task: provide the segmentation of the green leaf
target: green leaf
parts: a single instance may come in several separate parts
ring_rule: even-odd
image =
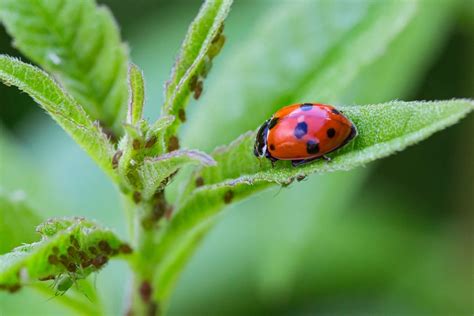
[[[198,89],[202,89],[202,81],[205,78],[214,58],[222,47],[225,39],[222,34],[223,24],[230,10],[233,0],[206,0],[202,6],[197,16],[190,26],[171,74],[171,77],[167,83],[165,89],[165,96],[164,113],[168,115],[174,115],[182,120],[184,111],[189,99],[190,94]],[[171,126],[168,132],[168,137],[173,136],[175,134],[180,121],[176,120]],[[195,88],[200,85],[201,88]]]
[[[119,240],[113,232],[101,227],[95,223],[81,218],[61,218],[49,220],[37,227],[37,231],[42,235],[41,241],[17,247],[10,253],[0,256],[0,289],[16,290],[23,285],[39,280],[59,279],[62,275],[66,274],[74,280],[84,279],[90,274],[99,270],[107,263],[110,258],[121,253],[130,253],[130,248]]]
[[[92,121],[80,105],[71,97],[49,76],[46,73],[35,67],[8,56],[0,55],[0,80],[7,85],[14,85],[31,96],[95,161],[112,179],[116,179],[116,175],[112,168],[112,158],[114,154],[114,148],[98,124]]]
[[[150,199],[154,193],[163,188],[167,183],[169,177],[175,173],[178,169],[188,165],[200,165],[211,166],[215,165],[214,159],[206,154],[195,150],[178,150],[160,156],[155,158],[146,158],[143,164],[138,171],[139,176],[144,187],[143,188],[142,196],[146,199]]]
[[[322,173],[343,170],[348,170],[402,150],[408,146],[427,138],[434,133],[454,124],[474,109],[474,101],[465,99],[441,101],[414,101],[410,102],[396,101],[380,104],[360,106],[337,107],[357,126],[358,136],[347,145],[341,149],[327,155],[332,158],[331,162],[320,160],[298,167],[292,167],[289,161],[278,161],[274,168],[268,160],[262,161],[256,158],[253,153],[253,146],[255,138],[255,132],[248,132],[227,147],[223,147],[216,150],[213,155],[217,163],[216,167],[203,168],[198,174],[205,186],[220,184],[226,181],[250,183],[272,182],[280,184],[288,184],[297,177],[302,177],[315,173]],[[204,186],[196,191],[206,191]]]
[[[9,194],[0,189],[0,237],[0,254],[2,254],[9,251],[23,243],[28,243],[37,240],[39,236],[34,231],[34,229],[41,221],[40,217],[29,207],[25,200],[24,193],[20,191]]]
[[[203,101],[207,108],[195,113],[194,119],[189,124],[185,145],[207,150],[213,148],[217,144],[229,143],[244,131],[252,129],[284,105],[301,102],[317,102],[331,104],[338,103],[346,88],[366,66],[382,57],[391,44],[416,16],[417,10],[421,9],[420,1],[390,1],[359,1],[355,2],[339,1],[304,1],[279,3],[273,10],[261,18],[249,40],[241,45],[226,61],[218,74],[219,82],[209,90]],[[197,136],[196,130],[203,131]],[[211,118],[213,124],[208,123]]]
[[[200,227],[214,218],[225,205],[243,198],[269,187],[273,183],[287,185],[296,180],[301,179],[313,173],[322,173],[341,170],[348,170],[399,151],[455,123],[474,109],[474,101],[465,99],[457,100],[430,102],[407,102],[397,101],[381,104],[361,106],[339,107],[353,122],[357,127],[359,135],[345,147],[329,155],[333,160],[329,162],[321,160],[299,167],[292,167],[289,161],[279,161],[274,168],[266,159],[260,160],[253,155],[255,132],[248,132],[228,146],[217,149],[212,155],[218,164],[213,167],[204,167],[191,178],[185,200],[177,207],[176,214],[167,227],[154,254],[162,262],[173,261],[172,257],[179,257],[174,252],[181,248],[180,244],[185,243],[200,231]],[[167,293],[168,289],[163,289],[163,294]],[[179,269],[173,269],[177,274]]]
[[[118,28],[109,10],[104,7],[97,7],[94,0],[71,1],[65,0],[0,0],[0,18],[9,33],[14,39],[14,44],[23,54],[58,78],[62,84],[84,107],[86,111],[94,120],[98,120],[105,126],[120,134],[120,125],[125,118],[127,99],[127,83],[128,49],[121,41]]]
[[[130,92],[129,90],[130,99],[128,111],[127,122],[129,124],[136,125],[142,118],[143,111],[145,100],[145,84],[143,74],[141,70],[134,64],[130,64],[129,69],[129,80]]]

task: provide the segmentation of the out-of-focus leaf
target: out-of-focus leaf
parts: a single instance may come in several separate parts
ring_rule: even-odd
[[[108,262],[109,258],[122,252],[128,253],[129,249],[117,238],[113,232],[101,227],[93,222],[78,218],[69,219],[52,219],[38,226],[37,230],[42,236],[41,241],[17,247],[10,253],[0,256],[0,289],[15,291],[24,285],[36,280],[43,280],[57,278],[65,273],[76,279],[84,279],[91,273],[96,272]]]
[[[0,254],[2,254],[9,251],[23,243],[29,243],[37,240],[39,236],[35,233],[34,229],[41,221],[40,217],[29,207],[24,198],[24,193],[19,191],[8,194],[1,189],[0,190]]]
[[[183,268],[193,254],[196,248],[209,230],[214,225],[214,220],[210,220],[201,224],[200,226],[195,228],[191,234],[180,242],[170,255],[165,258],[160,264],[158,268],[155,272],[153,283],[157,290],[154,296],[160,301],[167,301],[180,274]],[[165,308],[167,305],[165,302]]]
[[[173,115],[181,119],[173,122],[168,132],[168,136],[174,135],[179,124],[183,119],[183,114],[189,98],[190,94],[194,92],[196,97],[199,89],[202,89],[202,80],[206,77],[213,59],[221,49],[225,39],[222,34],[223,24],[230,10],[233,0],[206,0],[197,16],[190,26],[186,37],[182,45],[181,50],[172,71],[171,78],[167,83],[165,89],[165,96],[164,113],[168,115]]]
[[[114,148],[98,124],[93,122],[81,106],[72,98],[49,76],[46,73],[35,67],[10,57],[0,55],[0,80],[8,85],[14,85],[31,96],[53,118],[95,161],[113,180],[117,177],[112,168],[112,158],[114,154]]]
[[[128,49],[121,41],[118,28],[111,14],[107,8],[97,6],[94,0],[69,1],[65,0],[0,0],[0,19],[14,39],[14,45],[26,56],[43,67],[49,72],[57,76],[66,89],[83,105],[87,113],[95,120],[99,120],[105,126],[113,129],[116,133],[120,133],[120,125],[124,119],[127,101],[127,83]]]
[[[139,176],[143,185],[143,189],[142,196],[146,199],[150,199],[155,192],[166,184],[167,178],[176,172],[180,168],[187,165],[200,165],[211,166],[215,165],[214,159],[206,154],[195,150],[178,150],[160,156],[155,158],[146,158],[143,164],[138,171]]]
[[[143,74],[141,70],[134,64],[130,64],[129,69],[129,86],[130,90],[129,93],[130,97],[129,106],[128,110],[127,123],[134,125],[140,121],[142,117],[145,100],[145,84]]]

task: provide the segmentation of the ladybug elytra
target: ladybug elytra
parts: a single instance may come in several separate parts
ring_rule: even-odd
[[[278,160],[291,160],[293,166],[304,164],[319,158],[323,158],[329,160],[325,155],[342,147],[357,136],[357,130],[354,124],[350,120],[334,107],[329,105],[312,103],[302,103],[286,106],[278,111],[260,127],[257,133],[254,149],[255,156],[262,158],[264,157],[270,159],[272,163]]]

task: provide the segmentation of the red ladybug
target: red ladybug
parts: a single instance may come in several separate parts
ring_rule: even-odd
[[[357,130],[354,124],[350,120],[334,107],[329,105],[310,103],[303,104],[294,104],[283,108],[278,111],[268,120],[262,125],[258,131],[254,147],[254,154],[259,158],[265,157],[274,162],[278,160],[291,160],[294,167],[314,160],[320,158],[331,160],[325,155],[340,148],[357,136]]]

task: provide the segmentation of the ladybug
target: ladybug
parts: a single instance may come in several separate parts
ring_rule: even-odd
[[[273,165],[274,161],[283,160],[291,160],[293,166],[301,165],[319,158],[330,160],[325,155],[342,147],[357,136],[357,130],[354,124],[350,120],[334,107],[329,105],[313,103],[300,103],[284,107],[278,111],[260,127],[257,133],[254,149],[254,155],[260,158],[266,157],[271,160]]]

